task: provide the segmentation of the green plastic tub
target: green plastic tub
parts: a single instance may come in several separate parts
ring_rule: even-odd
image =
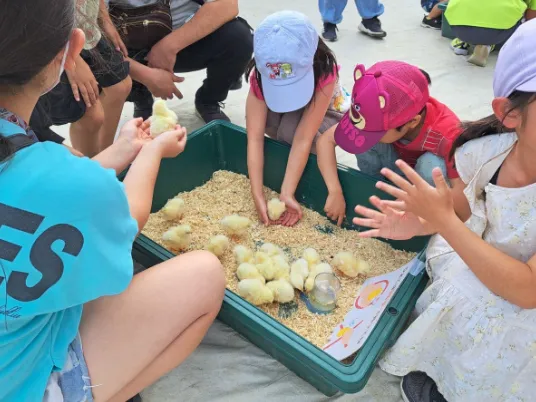
[[[445,12],[447,8],[448,4],[449,3],[440,3],[438,7],[443,12],[442,17],[442,25],[441,32],[443,37],[450,39],[454,39],[456,37],[455,36],[447,19],[445,16]]]
[[[334,359],[259,309],[245,301],[228,289],[218,318],[276,359],[327,396],[332,396],[340,391],[344,393],[356,393],[364,388],[380,356],[398,337],[417,299],[424,289],[428,279],[424,271],[414,276],[409,274],[395,295],[367,341],[351,363],[344,364]],[[247,139],[244,129],[226,122],[214,122],[189,135],[187,151],[175,159],[163,160],[157,181],[152,208],[154,212],[162,208],[168,199],[183,191],[189,191],[207,182],[215,171],[222,169],[247,175],[246,154]],[[354,216],[353,207],[357,204],[368,204],[368,197],[377,193],[374,179],[353,169],[339,165],[339,174],[347,202],[349,218]],[[311,209],[322,212],[327,194],[327,190],[317,167],[316,157],[311,155],[297,191],[297,200]],[[265,185],[276,191],[280,191],[290,147],[266,138],[265,151]],[[133,255],[137,262],[149,267],[173,257],[172,253],[141,234],[134,244]],[[411,251],[422,251],[428,239],[421,238],[408,241],[390,242],[394,248]],[[359,229],[353,225],[346,228]]]

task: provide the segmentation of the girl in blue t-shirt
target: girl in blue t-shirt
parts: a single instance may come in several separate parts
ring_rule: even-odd
[[[224,292],[225,282],[219,261],[208,252],[192,252],[175,258],[147,270],[133,278],[132,243],[148,219],[155,182],[161,159],[176,157],[186,146],[186,130],[179,126],[153,140],[148,132],[148,124],[139,119],[127,123],[115,143],[92,160],[75,156],[63,145],[37,142],[27,123],[40,96],[55,86],[64,69],[71,70],[84,42],[84,35],[75,26],[75,0],[0,0],[0,193],[0,400],[4,402],[19,401],[126,401],[178,365],[196,348],[219,311]],[[115,175],[130,164],[130,170],[122,184]]]

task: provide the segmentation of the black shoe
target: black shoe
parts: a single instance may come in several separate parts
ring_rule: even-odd
[[[374,38],[383,38],[388,34],[381,28],[381,23],[378,17],[374,17],[370,19],[363,19],[361,23],[358,27],[358,30],[365,34]]]
[[[432,19],[428,19],[425,15],[421,23],[421,26],[426,28],[430,28],[436,30],[441,30],[442,26],[442,19],[440,18]]]
[[[229,118],[222,110],[224,107],[223,103],[207,104],[196,103],[196,109],[197,113],[202,120],[207,124],[215,120],[221,120],[225,121],[230,122]]]
[[[134,102],[134,118],[138,118],[140,117],[144,119],[144,121],[151,117],[152,113],[152,109],[154,101],[152,97],[152,96],[149,98],[145,99],[142,101],[138,101]]]
[[[336,24],[328,23],[324,23],[324,29],[322,35],[322,36],[326,41],[333,42],[337,41],[337,29],[338,29]]]
[[[436,384],[429,376],[422,372],[412,372],[403,377],[400,387],[403,399],[406,402],[447,402],[443,395],[439,392]]]
[[[127,401],[128,402],[142,402],[142,398],[141,398],[140,394],[137,394],[137,395]]]
[[[232,91],[241,89],[242,87],[242,78],[240,77],[237,81],[233,82],[229,89],[230,90]]]

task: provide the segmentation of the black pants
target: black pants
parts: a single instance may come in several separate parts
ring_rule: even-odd
[[[451,26],[452,31],[459,39],[472,45],[500,45],[505,43],[513,34],[521,24],[523,22],[520,21],[510,29],[497,29],[477,27],[467,26]]]
[[[246,67],[252,56],[253,50],[253,39],[251,29],[245,20],[236,17],[209,35],[179,52],[177,56],[174,71],[180,73],[196,71],[206,69],[208,74],[201,87],[197,92],[195,100],[196,104],[212,104],[224,101],[228,95],[229,89],[233,83],[237,81],[244,72]],[[138,82],[134,82],[130,100],[137,104],[146,104],[151,102],[151,95],[148,89]],[[141,63],[146,64],[145,58],[149,51],[135,52],[130,53],[131,57]]]

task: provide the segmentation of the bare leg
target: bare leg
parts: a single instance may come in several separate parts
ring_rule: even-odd
[[[443,0],[434,6],[430,12],[427,17],[429,19],[435,19],[441,16],[442,14],[442,10],[439,9],[439,4],[447,2],[449,0]]]
[[[92,157],[99,153],[99,132],[103,126],[104,120],[104,111],[103,106],[99,100],[92,107],[87,108],[86,112],[82,118],[76,122],[72,123],[70,127],[70,139],[73,147],[84,154],[85,156]]]
[[[120,295],[102,298],[85,305],[80,331],[84,349],[84,355],[89,369],[95,401],[125,401],[183,362],[198,346],[220,309],[225,287],[225,280],[219,260],[208,252],[198,251],[182,255],[136,275],[128,289]]]
[[[105,114],[104,123],[99,132],[99,152],[109,147],[113,143],[125,101],[130,93],[132,86],[132,81],[130,77],[127,77],[126,79],[115,85],[103,89],[100,98]]]

